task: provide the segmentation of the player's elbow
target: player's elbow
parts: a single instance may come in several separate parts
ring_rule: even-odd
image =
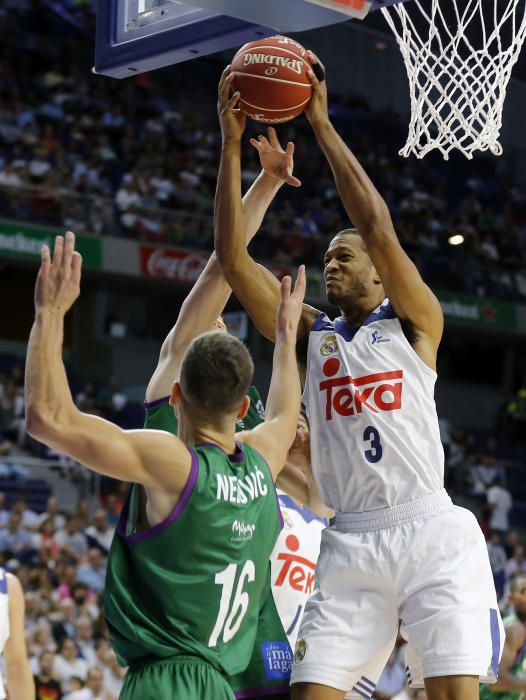
[[[30,402],[26,407],[26,430],[29,435],[35,439],[48,444],[54,441],[55,436],[61,431],[61,427],[66,428],[69,422],[68,417],[61,411],[55,411],[51,410],[37,402]]]

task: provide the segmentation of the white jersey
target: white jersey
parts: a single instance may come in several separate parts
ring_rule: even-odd
[[[7,640],[9,636],[10,629],[9,624],[9,615],[8,598],[7,577],[4,569],[0,568],[0,654],[2,654]],[[2,676],[0,673],[0,700],[6,697]]]
[[[278,497],[284,524],[271,556],[272,591],[278,612],[292,649],[294,648],[305,604],[313,589],[316,564],[319,555],[322,531],[328,524],[326,519],[318,518],[309,510],[298,505],[288,495],[277,489]]]
[[[374,510],[409,502],[440,490],[443,486],[444,459],[434,398],[435,373],[418,356],[406,338],[390,302],[386,299],[358,328],[352,327],[341,317],[332,322],[323,312],[315,321],[309,336],[306,383],[303,397],[310,424],[311,458],[313,470],[319,491],[325,503],[339,512],[350,513]]]

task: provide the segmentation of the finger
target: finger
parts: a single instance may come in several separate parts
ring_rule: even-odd
[[[271,145],[268,140],[264,135],[259,135],[258,138],[259,141],[265,148],[270,149],[272,148]]]
[[[64,251],[62,263],[62,267],[64,272],[69,275],[71,271],[71,263],[73,255],[75,243],[75,234],[69,230],[65,235]]]
[[[287,145],[285,153],[286,153],[287,157],[292,158],[294,154],[295,148],[295,146],[293,142],[288,142]]]
[[[240,97],[240,93],[239,92],[235,92],[230,98],[227,103],[225,109],[228,110],[233,110],[239,101]]]
[[[51,266],[51,259],[50,250],[48,245],[45,244],[41,246],[41,269],[43,273],[47,273]]]
[[[62,263],[64,246],[64,238],[60,235],[56,235],[54,249],[52,262],[53,266],[60,267]]]
[[[319,81],[317,77],[312,69],[307,70],[307,74],[311,82],[311,84],[313,88],[313,90],[317,90],[319,86]]]
[[[261,153],[264,149],[263,145],[260,142],[253,138],[250,138],[250,144],[259,152],[257,153]]]
[[[78,251],[74,251],[73,254],[71,263],[72,279],[75,282],[79,284],[80,283],[82,264],[82,255]]]
[[[275,128],[269,126],[268,131],[269,139],[270,143],[274,149],[278,150],[282,150]]]
[[[290,298],[291,292],[292,279],[289,275],[285,275],[281,281],[281,300],[286,301]]]
[[[300,180],[294,176],[293,175],[289,175],[286,179],[287,184],[288,184],[294,187],[301,187],[302,184]]]
[[[299,300],[303,300],[305,294],[306,284],[306,278],[305,265],[301,265],[298,270],[298,274],[297,276],[293,294],[294,297]]]
[[[225,82],[230,74],[231,74],[231,66],[227,65],[223,71],[219,82],[218,92],[221,93],[223,89]]]

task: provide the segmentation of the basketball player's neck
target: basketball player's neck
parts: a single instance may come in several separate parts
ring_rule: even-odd
[[[368,295],[357,298],[350,298],[342,299],[339,306],[340,313],[350,326],[355,327],[361,326],[371,313],[375,309],[382,303],[385,297],[383,287]]]
[[[224,425],[214,425],[193,420],[189,416],[180,415],[178,437],[187,445],[191,446],[206,443],[211,443],[216,444],[225,450],[228,454],[232,454],[236,451],[235,436],[235,423],[226,420]]]

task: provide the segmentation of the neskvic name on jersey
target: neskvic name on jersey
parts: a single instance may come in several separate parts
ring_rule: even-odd
[[[408,502],[439,490],[443,485],[443,454],[434,399],[435,373],[418,357],[405,336],[391,304],[387,299],[358,327],[352,327],[341,317],[332,322],[325,314],[320,314],[313,325],[309,338],[305,392],[303,397],[310,422],[311,458],[317,484],[326,504],[339,512],[359,512],[379,509]]]

